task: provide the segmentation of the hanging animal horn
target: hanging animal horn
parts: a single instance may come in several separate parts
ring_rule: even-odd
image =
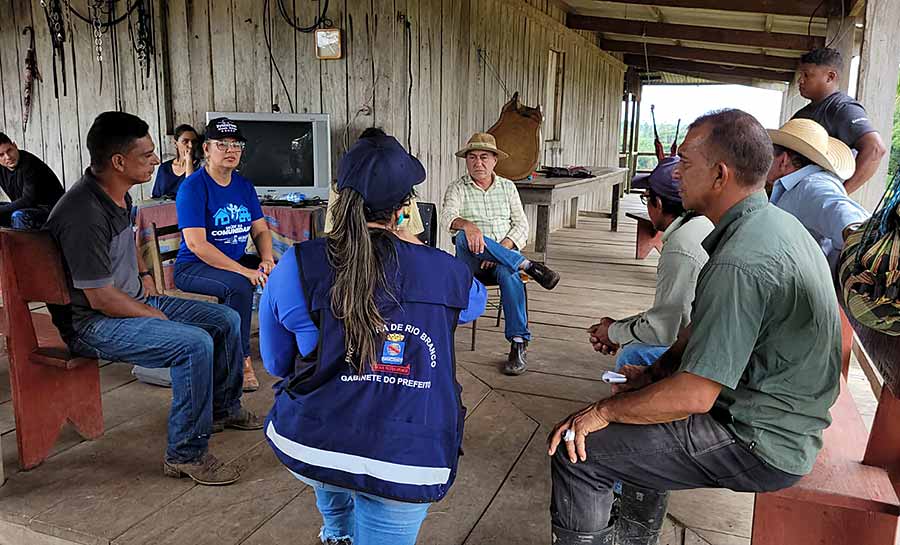
[[[28,122],[31,115],[33,100],[33,94],[34,78],[43,81],[37,65],[34,28],[30,26],[26,26],[23,31],[23,35],[28,35],[30,32],[30,44],[26,54],[24,69],[23,134],[27,131]]]

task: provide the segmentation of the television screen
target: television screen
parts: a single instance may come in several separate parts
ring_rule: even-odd
[[[314,154],[314,137],[313,122],[309,121],[241,120],[235,120],[248,142],[238,171],[256,186],[285,187],[315,187]]]

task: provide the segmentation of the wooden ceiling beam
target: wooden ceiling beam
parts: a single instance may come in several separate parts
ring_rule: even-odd
[[[771,49],[781,49],[805,51],[824,46],[826,38],[819,36],[808,36],[796,34],[774,33],[687,25],[658,23],[646,21],[630,20],[569,14],[567,18],[567,26],[571,29],[682,40],[739,45]]]
[[[809,17],[815,12],[816,16],[824,18],[828,16],[828,12],[832,7],[818,0],[729,0],[725,3],[721,0],[605,0],[614,3],[646,5],[661,7],[670,7],[758,13],[765,14]],[[840,4],[833,2],[839,9]]]
[[[691,75],[719,75],[741,77],[762,80],[787,82],[792,80],[794,76],[794,71],[775,71],[762,69],[728,66],[717,64],[672,59],[661,57],[648,57],[650,71],[665,71]],[[645,70],[645,59],[643,55],[626,54],[625,63],[635,67],[639,70]]]
[[[724,64],[732,64],[763,68],[782,71],[792,71],[796,69],[798,62],[798,58],[793,58],[759,54],[689,47],[654,44],[646,44],[646,54],[652,56],[688,60],[705,61]],[[604,40],[600,41],[602,49],[611,52],[618,52],[644,55],[644,44],[639,42]]]

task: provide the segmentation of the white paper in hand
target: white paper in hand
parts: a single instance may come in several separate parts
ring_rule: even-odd
[[[607,371],[603,373],[602,378],[603,381],[610,384],[619,384],[627,382],[627,376],[611,371]]]

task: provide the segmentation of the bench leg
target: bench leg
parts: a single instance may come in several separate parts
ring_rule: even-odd
[[[477,319],[476,319],[472,321],[471,345],[471,351],[475,351],[476,344],[477,324]]]
[[[894,545],[898,527],[898,517],[886,514],[867,512],[816,504],[765,494],[757,494],[754,509],[751,545],[788,545],[811,544],[834,545]]]
[[[568,227],[573,228],[577,228],[578,217],[579,211],[579,197],[573,197],[570,201],[570,211],[569,218]]]
[[[95,439],[101,436],[104,430],[100,391],[99,370],[97,364],[87,364],[72,370],[66,370],[37,365],[27,361],[21,364],[10,357],[11,384],[16,424],[16,433],[20,467],[25,471],[41,464],[49,454],[63,426],[67,421],[72,423],[81,436],[87,439]]]

